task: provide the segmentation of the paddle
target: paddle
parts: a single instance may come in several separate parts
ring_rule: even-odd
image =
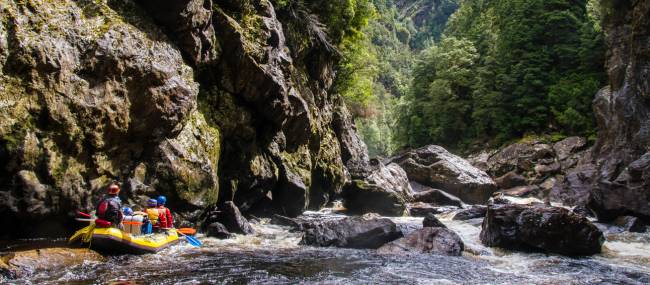
[[[177,233],[182,236],[186,238],[184,239],[191,245],[196,247],[200,247],[202,244],[199,240],[191,236],[186,235],[181,232],[177,230]]]
[[[196,234],[196,229],[192,228],[180,228],[176,230],[181,233],[186,235],[193,236]]]

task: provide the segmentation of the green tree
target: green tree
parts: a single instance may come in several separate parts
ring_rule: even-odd
[[[409,145],[420,145],[435,142],[452,148],[457,146],[467,135],[471,121],[471,88],[474,84],[473,68],[478,56],[477,52],[471,41],[449,37],[442,39],[439,45],[435,45],[424,51],[413,72],[413,82],[411,90],[407,98],[408,109],[403,120],[407,120],[406,125],[408,129],[404,132],[407,136],[405,143]]]

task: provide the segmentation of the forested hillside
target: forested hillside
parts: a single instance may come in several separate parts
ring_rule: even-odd
[[[359,129],[369,147],[371,155],[387,155],[399,149],[416,147],[432,143],[441,145],[459,151],[495,146],[530,136],[544,136],[552,141],[570,135],[580,135],[595,138],[595,125],[591,104],[594,95],[605,83],[604,62],[605,48],[600,23],[600,8],[597,1],[538,0],[516,1],[497,0],[429,1],[378,1],[374,1],[375,11],[363,33],[365,43],[363,55],[350,70],[360,70],[350,84],[352,91],[342,93],[354,108]]]

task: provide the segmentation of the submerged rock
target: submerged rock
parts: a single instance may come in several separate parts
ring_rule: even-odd
[[[13,278],[19,277],[36,272],[79,265],[85,262],[101,262],[105,260],[103,256],[96,252],[85,248],[47,248],[40,249],[7,253],[0,256],[0,273],[8,277]]]
[[[427,253],[452,256],[460,256],[464,248],[464,244],[459,236],[454,232],[446,228],[440,227],[426,227],[413,232],[404,237],[389,243],[379,248],[377,253],[384,254],[397,254],[420,253]]]
[[[525,249],[539,250],[566,255],[588,255],[600,253],[604,238],[603,234],[597,227],[584,217],[575,214],[566,209],[557,207],[540,207],[511,204],[509,205],[497,205],[489,206],[483,222],[480,238],[484,245],[494,247],[499,247],[518,250]]]
[[[407,177],[404,171],[401,167],[395,164],[390,164],[386,167],[378,161],[378,168],[369,176],[364,179],[354,180],[345,186],[342,193],[344,200],[344,205],[351,213],[376,213],[387,216],[403,216],[407,209],[406,203],[412,199],[412,190]]]
[[[300,243],[304,245],[321,246],[325,247],[330,246],[348,248],[378,248],[386,243],[394,240],[403,236],[402,232],[398,230],[396,224],[389,219],[383,218],[347,217],[342,220],[318,222],[308,222],[304,224],[305,233]]]
[[[430,145],[418,149],[409,151],[390,159],[391,162],[399,164],[407,174],[409,179],[418,183],[434,188],[438,188],[455,196],[468,203],[485,203],[491,195],[497,188],[495,182],[483,171],[473,166],[467,161],[462,158],[452,154],[440,146],[434,145]]]

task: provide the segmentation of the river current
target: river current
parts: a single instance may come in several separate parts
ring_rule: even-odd
[[[110,256],[106,262],[87,262],[81,265],[48,271],[36,272],[22,279],[0,281],[9,284],[284,284],[650,284],[650,234],[626,233],[609,233],[602,253],[591,257],[574,258],[538,253],[525,253],[485,247],[479,242],[480,219],[465,221],[453,221],[450,215],[438,215],[440,220],[462,237],[466,249],[462,257],[453,257],[422,254],[403,256],[380,255],[371,250],[321,248],[298,245],[302,234],[291,232],[286,228],[270,224],[264,219],[251,223],[257,233],[249,236],[237,236],[226,241],[199,236],[205,245],[198,248],[182,243],[156,254],[136,256]],[[421,228],[422,218],[401,217],[392,219],[406,232]],[[303,215],[307,219],[337,219],[343,217],[326,209],[319,212],[308,212]]]

